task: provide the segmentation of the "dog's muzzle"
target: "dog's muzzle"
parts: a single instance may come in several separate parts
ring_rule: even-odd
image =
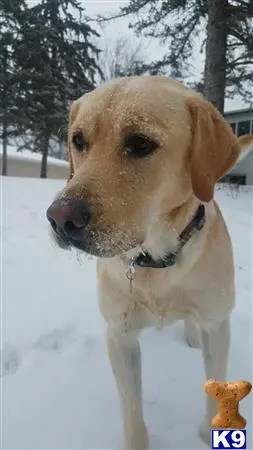
[[[84,250],[83,238],[88,226],[92,220],[91,208],[89,204],[86,200],[68,199],[69,200],[62,199],[58,199],[51,204],[46,213],[49,222],[59,241],[68,246],[72,245],[83,250]]]

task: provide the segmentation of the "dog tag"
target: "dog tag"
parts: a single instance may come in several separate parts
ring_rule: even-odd
[[[129,266],[126,272],[126,276],[129,281],[130,287],[130,293],[132,293],[132,286],[133,280],[135,276],[135,266],[133,261],[131,261]]]

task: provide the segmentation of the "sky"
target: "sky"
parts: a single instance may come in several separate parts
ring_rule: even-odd
[[[116,13],[121,7],[128,3],[128,1],[100,0],[86,0],[88,1],[80,1],[86,9],[87,15],[90,17],[96,17],[97,14]],[[138,41],[138,38],[134,35],[133,31],[128,28],[129,18],[122,18],[110,23],[105,28],[105,36],[114,40],[116,36],[123,35],[130,38],[128,39]],[[166,50],[166,46],[162,44],[156,39],[150,39],[146,46],[145,53],[148,57],[148,59],[156,59],[164,54]],[[197,42],[193,52],[192,59],[193,70],[191,70],[196,79],[199,78],[204,66],[204,56],[200,52],[200,47]],[[225,101],[225,111],[244,108],[248,106],[238,97]]]
[[[147,58],[150,61],[162,58],[166,50],[166,45],[161,44],[158,39],[143,37],[138,38],[133,31],[127,27],[131,20],[131,17],[124,17],[110,22],[106,25],[103,25],[103,29],[99,28],[101,34],[106,37],[107,42],[111,40],[112,42],[120,36],[128,37],[134,48],[134,46],[140,41],[143,45],[143,52]],[[128,1],[109,1],[105,0],[103,1],[89,0],[81,2],[85,6],[88,17],[94,18],[99,14],[109,15],[119,12],[121,7],[128,4]],[[192,62],[195,69],[190,68],[194,76],[199,78],[203,65],[203,54],[201,56],[196,44],[196,47],[192,56]]]
[[[111,44],[113,49],[113,45],[120,35],[129,40],[132,46],[135,47],[139,41],[133,31],[128,28],[128,24],[131,19],[127,17],[108,22],[108,24],[104,25],[102,30],[95,21],[96,15],[101,14],[108,15],[117,13],[120,9],[120,7],[126,5],[129,1],[101,0],[79,0],[79,2],[86,10],[86,15],[95,20],[92,26],[98,30],[102,36],[99,42],[100,48],[104,45]],[[143,52],[148,61],[157,59],[163,56],[166,51],[166,45],[161,44],[157,39],[147,38],[140,38],[143,46]],[[204,66],[204,55],[200,53],[200,44],[202,40],[201,35],[199,40],[195,45],[192,57],[192,64],[189,68],[194,76],[190,80],[199,79]],[[244,108],[248,106],[238,97],[236,97],[225,101],[225,111]],[[38,3],[38,0],[28,0],[28,3],[33,4]],[[203,29],[203,37],[205,32]]]

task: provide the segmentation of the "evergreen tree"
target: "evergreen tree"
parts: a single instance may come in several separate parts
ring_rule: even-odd
[[[147,67],[151,73],[163,73],[169,71],[170,75],[174,76],[180,79],[186,78],[189,71],[189,61],[192,54],[194,45],[201,35],[203,23],[207,23],[207,35],[205,40],[202,44],[202,50],[205,44],[206,52],[204,78],[204,94],[222,113],[224,108],[225,87],[228,87],[227,94],[233,95],[238,93],[248,101],[252,100],[253,79],[252,75],[253,55],[253,29],[252,25],[253,11],[253,0],[129,0],[128,5],[121,8],[121,12],[112,18],[102,19],[106,20],[129,15],[133,21],[129,26],[139,33],[160,39],[161,43],[166,43],[167,51],[163,59],[155,62]]]
[[[20,25],[25,7],[23,1],[19,0],[0,0],[0,135],[2,142],[2,147],[3,151],[2,158],[2,175],[7,175],[7,152],[8,138],[17,134],[17,122],[20,113],[17,109],[15,101],[16,101],[16,84],[17,78],[16,65],[13,54],[15,42],[18,37],[20,29]]]
[[[99,70],[97,63],[98,50],[92,43],[93,36],[99,36],[89,25],[83,9],[76,0],[43,0],[27,10],[26,17],[21,29],[21,37],[15,46],[15,56],[22,71],[22,81],[19,85],[19,96],[18,103],[23,103],[24,114],[20,126],[25,126],[30,142],[34,150],[42,153],[41,174],[42,179],[47,176],[47,157],[49,152],[50,140],[65,138],[65,134],[60,131],[65,130],[70,102],[86,92],[94,88],[95,75]],[[79,19],[74,17],[75,12]]]

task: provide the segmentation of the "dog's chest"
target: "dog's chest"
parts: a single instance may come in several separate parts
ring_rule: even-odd
[[[101,264],[99,273],[100,295],[100,304],[102,313],[108,322],[115,323],[128,329],[140,329],[149,326],[161,327],[190,316],[198,322],[207,323],[218,320],[220,316],[225,316],[233,306],[233,294],[230,283],[219,283],[219,274],[209,274],[209,277],[205,271],[200,277],[199,270],[191,271],[182,274],[183,270],[175,268],[170,270],[137,270],[132,282],[126,278],[126,267],[115,266]]]
[[[144,295],[133,291],[134,301],[137,305],[145,325],[154,325],[160,327],[167,325],[173,324],[175,321],[183,319],[190,315],[193,315],[196,309],[194,304],[191,300],[189,295],[187,295],[181,288],[174,288],[166,295],[159,295],[159,291],[157,292],[150,291],[145,293]]]

